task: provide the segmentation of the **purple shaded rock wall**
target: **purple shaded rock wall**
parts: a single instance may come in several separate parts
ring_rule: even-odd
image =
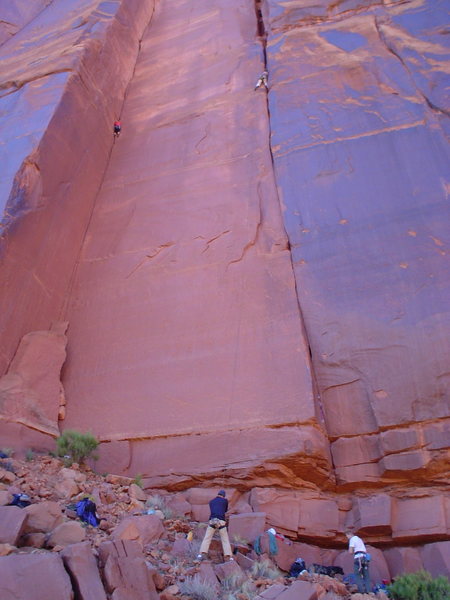
[[[449,125],[445,100],[448,58],[445,33],[446,2],[406,2],[386,6],[379,2],[268,2],[263,3],[270,85],[269,102],[272,146],[278,189],[285,209],[283,215],[291,246],[299,300],[306,327],[327,424],[339,482],[373,481],[382,477],[402,477],[402,471],[420,471],[445,458],[447,451],[433,450],[425,438],[431,422],[449,417],[450,348],[448,343],[450,286],[448,253],[449,237],[449,158],[445,126]],[[369,435],[392,429],[397,434]]]
[[[76,5],[70,0],[53,0],[46,9],[37,14],[28,22],[0,47],[0,125],[2,132],[0,155],[2,170],[0,181],[0,209],[4,212],[1,224],[0,251],[1,260],[0,277],[0,375],[5,372],[22,336],[32,331],[48,329],[52,321],[58,320],[66,301],[74,268],[112,145],[111,126],[115,114],[120,112],[126,87],[132,72],[139,46],[139,39],[152,14],[152,3],[135,0],[120,4],[102,3],[92,0],[79,0]],[[12,2],[8,7],[22,7],[22,2]]]

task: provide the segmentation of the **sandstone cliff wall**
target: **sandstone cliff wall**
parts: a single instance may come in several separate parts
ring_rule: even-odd
[[[52,321],[58,319],[64,307],[74,268],[89,221],[95,196],[102,181],[112,143],[109,133],[114,116],[120,113],[126,88],[132,73],[139,47],[139,40],[152,14],[152,3],[135,0],[120,4],[85,0],[75,3],[64,0],[54,0],[0,47],[1,72],[0,103],[2,176],[0,186],[0,206],[4,213],[2,221],[0,286],[2,290],[0,301],[1,336],[0,372],[5,373],[22,335],[34,330],[47,329]],[[14,2],[9,9],[33,15],[25,3]]]
[[[443,27],[445,2],[318,1],[180,0],[175,11],[167,0],[112,3],[52,1],[38,16],[22,13],[23,28],[1,45],[0,115],[7,143],[0,147],[6,167],[0,190],[5,209],[0,275],[1,341],[0,434],[28,446],[41,431],[44,446],[60,426],[92,431],[103,441],[99,470],[144,475],[147,487],[181,490],[197,485],[230,485],[245,493],[251,488],[277,488],[253,497],[255,506],[276,506],[271,521],[291,536],[324,543],[340,538],[343,528],[352,523],[375,542],[400,544],[449,539],[450,509],[447,498],[449,465],[448,223],[448,107],[445,96],[449,65]],[[38,393],[32,420],[11,385],[16,350],[23,335],[48,330],[58,320],[68,321],[66,362],[63,370],[64,404],[57,385],[49,402]],[[61,370],[61,335],[51,364],[53,385]],[[120,113],[124,127],[120,139],[112,146],[111,123]],[[269,70],[269,91],[252,89],[264,68]]]

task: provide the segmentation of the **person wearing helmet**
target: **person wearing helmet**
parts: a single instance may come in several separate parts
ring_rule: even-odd
[[[207,529],[202,543],[200,548],[200,552],[197,558],[201,560],[207,557],[209,547],[215,532],[219,531],[225,561],[233,561],[231,547],[229,540],[226,524],[226,513],[228,510],[228,501],[226,498],[225,490],[220,490],[215,498],[214,498],[209,502],[210,516]]]

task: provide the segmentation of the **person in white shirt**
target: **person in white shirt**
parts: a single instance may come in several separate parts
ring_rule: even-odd
[[[369,570],[369,563],[367,559],[365,545],[361,538],[349,531],[346,535],[349,541],[349,545],[348,549],[351,554],[353,554],[354,560],[354,573],[359,593],[369,593],[371,590]]]

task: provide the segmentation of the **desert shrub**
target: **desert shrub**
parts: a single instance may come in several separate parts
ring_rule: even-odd
[[[65,458],[67,463],[70,464],[73,462],[81,463],[92,455],[94,451],[98,446],[98,440],[90,433],[82,433],[75,430],[65,430],[57,440],[57,455]]]
[[[251,572],[254,578],[258,578],[275,579],[281,576],[281,573],[277,567],[273,563],[270,559],[263,558],[254,562],[251,568]]]
[[[193,539],[190,544],[190,549],[188,555],[189,556],[191,560],[195,560],[198,555],[200,554],[201,540],[195,539]]]
[[[238,534],[233,534],[231,540],[233,544],[238,545],[247,546],[249,545],[249,541],[245,538],[242,536]]]
[[[418,573],[405,574],[396,578],[395,582],[388,587],[391,597],[395,600],[450,600],[450,582],[446,577],[442,576],[433,579],[430,573],[423,571],[416,572]]]
[[[135,484],[142,489],[143,487],[143,478],[142,474],[138,474],[134,477],[133,482]]]
[[[178,584],[182,594],[190,597],[196,600],[217,600],[217,592],[213,585],[199,578],[198,575],[191,577],[186,577],[186,579]]]
[[[12,457],[14,453],[14,450],[11,448],[1,448],[0,452],[1,451],[6,457]]]
[[[165,519],[171,519],[174,515],[172,509],[167,506],[166,500],[164,496],[158,494],[154,494],[149,496],[146,502],[147,509],[158,507],[163,513]]]
[[[234,573],[222,580],[222,600],[235,600],[238,598],[242,600],[243,597],[247,598],[250,600],[256,595],[256,588],[253,582],[247,577],[241,573]]]
[[[35,459],[35,454],[33,450],[31,449],[27,449],[25,456],[25,460],[28,462],[30,462]]]

